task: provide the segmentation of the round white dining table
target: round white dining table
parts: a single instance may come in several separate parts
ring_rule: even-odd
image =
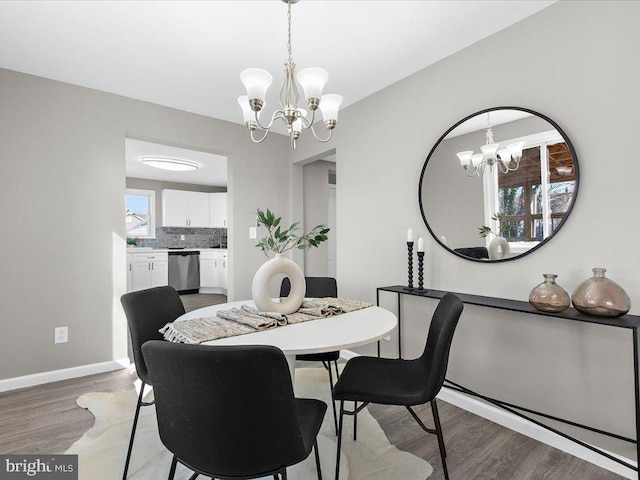
[[[272,345],[282,350],[286,356],[293,381],[295,377],[295,356],[301,354],[320,353],[352,348],[374,342],[383,338],[391,333],[397,325],[397,318],[393,313],[377,306],[373,306],[348,313],[265,330],[242,335],[223,338],[203,343],[207,345]],[[252,301],[246,300],[210,306],[191,311],[179,317],[176,321],[188,319],[215,316],[218,310],[226,310],[244,305],[254,306]]]

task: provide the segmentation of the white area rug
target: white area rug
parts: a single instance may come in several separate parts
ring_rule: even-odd
[[[121,478],[136,401],[135,390],[113,393],[96,392],[83,395],[77,401],[78,405],[89,410],[96,418],[94,426],[65,453],[79,455],[79,480],[113,480]],[[409,453],[400,451],[390,444],[379,424],[365,408],[358,416],[358,441],[352,442],[352,417],[345,416],[343,436],[343,451],[340,480],[370,480],[381,479],[424,480],[434,471],[429,463]],[[155,480],[167,478],[172,456],[163,446],[158,435],[154,407],[142,407],[135,439],[128,478],[135,480]],[[318,440],[323,478],[333,480],[335,473],[336,440],[329,397],[328,376],[323,368],[296,369],[296,395],[300,397],[319,398],[329,405]],[[287,469],[289,480],[313,480],[317,479],[313,452],[304,462]],[[179,464],[175,479],[188,479],[192,472]]]

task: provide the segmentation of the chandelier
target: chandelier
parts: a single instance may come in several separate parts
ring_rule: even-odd
[[[285,79],[280,91],[279,98],[280,108],[274,112],[269,123],[265,126],[260,123],[259,116],[265,105],[266,91],[274,79],[268,71],[257,68],[251,68],[241,71],[240,78],[246,88],[247,94],[238,98],[238,102],[242,109],[245,124],[250,133],[251,138],[256,144],[264,141],[276,120],[281,119],[286,123],[292,149],[296,148],[296,141],[303,129],[310,129],[315,138],[321,142],[328,142],[331,138],[333,129],[337,123],[338,111],[343,98],[339,95],[333,94],[322,95],[322,90],[328,79],[328,73],[322,68],[315,67],[302,69],[297,75],[291,52],[291,5],[299,0],[281,0],[287,4],[288,34],[287,50],[288,56],[285,66]],[[314,127],[315,117],[319,108],[329,135],[325,138],[318,137]],[[307,107],[311,113],[299,107],[300,100],[299,85],[303,90],[305,95]],[[253,133],[259,128],[265,132],[261,138],[256,138]]]
[[[490,113],[487,113],[486,144],[480,147],[482,153],[474,154],[474,151],[464,151],[456,154],[467,175],[471,177],[476,175],[483,176],[487,164],[491,171],[496,163],[503,173],[517,170],[522,156],[522,152],[525,142],[519,142],[507,145],[505,148],[499,150],[500,145],[494,141],[493,133],[490,121]]]

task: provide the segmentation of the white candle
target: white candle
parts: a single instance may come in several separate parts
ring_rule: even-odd
[[[420,252],[424,252],[424,243],[422,237],[420,237],[419,239],[418,237],[417,247],[417,251]]]
[[[410,227],[407,231],[407,242],[413,242],[413,232],[411,228]]]

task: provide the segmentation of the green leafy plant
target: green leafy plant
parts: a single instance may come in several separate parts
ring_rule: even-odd
[[[289,228],[283,229],[280,225],[281,217],[277,217],[267,208],[266,213],[259,209],[257,211],[257,220],[258,226],[263,226],[267,229],[268,235],[260,239],[256,247],[260,247],[267,256],[269,252],[280,253],[296,248],[299,249],[305,249],[311,247],[318,247],[320,244],[328,239],[327,234],[330,229],[323,225],[319,225],[313,228],[309,233],[301,235],[295,234],[298,229],[299,222],[293,223]]]
[[[137,245],[138,241],[138,238],[127,237],[126,240],[127,245],[133,245],[133,246]]]
[[[505,216],[504,213],[499,212],[490,218],[493,220],[498,222],[499,227],[498,229],[500,233],[493,232],[493,230],[488,226],[482,226],[478,227],[479,231],[479,235],[484,238],[491,233],[493,233],[498,236],[504,235],[509,233],[510,227],[508,223],[502,221]]]

